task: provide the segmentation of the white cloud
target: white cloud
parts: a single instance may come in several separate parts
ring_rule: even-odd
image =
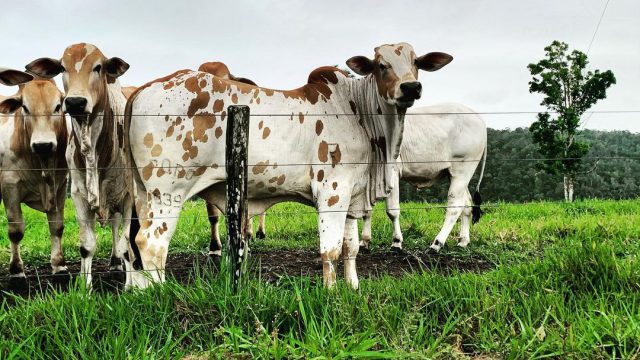
[[[372,55],[373,47],[385,43],[405,41],[411,43],[418,52],[447,51],[455,57],[454,63],[439,72],[421,75],[426,91],[419,105],[443,101],[461,102],[479,111],[537,111],[539,98],[528,93],[529,76],[526,65],[542,58],[544,46],[556,39],[568,42],[571,47],[586,50],[604,6],[605,0],[563,0],[498,1],[482,0],[433,1],[248,1],[142,1],[138,0],[82,1],[41,0],[3,3],[0,9],[0,28],[3,40],[0,65],[21,69],[29,61],[42,56],[60,57],[65,46],[82,41],[94,43],[108,56],[120,56],[132,65],[121,81],[126,84],[138,85],[183,68],[196,68],[201,62],[217,60],[226,62],[235,74],[250,78],[262,85],[274,88],[293,88],[304,84],[309,72],[318,66],[340,64],[353,55]],[[613,70],[619,82],[611,88],[608,98],[596,106],[593,110],[625,110],[640,109],[640,24],[637,20],[638,0],[611,1],[590,53],[592,67]],[[589,128],[622,129],[640,132],[640,113],[610,116],[602,114],[592,117],[588,124]],[[495,128],[526,126],[534,119],[534,115],[486,115],[488,125]],[[0,93],[9,94],[13,89],[1,88]]]

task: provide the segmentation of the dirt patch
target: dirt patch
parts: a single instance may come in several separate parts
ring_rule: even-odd
[[[477,254],[453,255],[444,253],[434,254],[423,252],[412,252],[402,253],[394,251],[383,251],[385,252],[359,253],[357,260],[358,273],[360,277],[376,277],[386,275],[397,277],[410,273],[433,271],[446,274],[458,271],[481,272],[492,269],[494,265]],[[252,273],[259,274],[264,281],[274,282],[285,276],[322,276],[322,262],[317,252],[312,250],[274,250],[268,251],[251,252],[250,267]],[[67,263],[70,274],[52,275],[49,265],[25,269],[26,278],[19,281],[12,281],[6,272],[0,273],[0,301],[5,298],[9,304],[13,303],[12,294],[28,298],[39,293],[56,291],[66,291],[80,270],[80,261]],[[213,267],[212,263],[206,255],[182,254],[171,254],[167,262],[169,275],[182,283],[187,283],[197,271]],[[97,293],[121,291],[124,280],[124,272],[110,272],[108,259],[98,259],[93,261],[93,288]],[[342,275],[342,265],[340,261],[338,272]]]

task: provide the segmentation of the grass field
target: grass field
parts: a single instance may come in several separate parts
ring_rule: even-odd
[[[50,291],[30,299],[17,298],[0,309],[0,358],[133,358],[214,358],[234,356],[238,358],[525,358],[640,358],[640,216],[640,201],[588,201],[573,203],[490,204],[483,219],[472,230],[472,240],[468,249],[458,249],[452,239],[442,251],[443,256],[472,261],[479,258],[492,264],[490,271],[465,271],[465,267],[362,279],[360,291],[352,291],[341,282],[334,290],[325,290],[316,279],[289,276],[270,283],[257,278],[247,279],[238,294],[231,294],[226,278],[204,269],[190,285],[170,280],[165,285],[124,294],[88,293],[76,286],[67,292]],[[293,249],[313,249],[317,248],[316,218],[309,208],[290,203],[275,207],[267,219],[267,240],[252,242],[252,250]],[[443,220],[443,209],[411,210],[426,205],[406,202],[402,220],[406,248],[413,252],[427,249]],[[203,203],[189,203],[169,249],[171,253],[199,253],[207,250],[209,230]],[[27,228],[22,250],[26,266],[47,264],[49,256],[49,244],[44,215],[25,210]],[[392,229],[381,206],[373,215],[373,252],[384,251],[390,244]],[[67,260],[78,260],[77,228],[71,204],[67,206],[64,246]],[[9,254],[5,220],[0,232],[0,275],[6,275]],[[97,256],[107,257],[110,249],[109,231],[101,228]]]

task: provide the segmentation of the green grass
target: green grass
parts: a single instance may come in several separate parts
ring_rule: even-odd
[[[51,293],[28,300],[17,299],[17,305],[0,309],[0,358],[180,358],[184,356],[214,358],[236,355],[241,358],[399,358],[465,358],[469,354],[500,358],[631,358],[640,356],[640,240],[640,201],[586,201],[575,203],[492,204],[484,218],[473,228],[470,248],[458,250],[453,239],[442,251],[449,256],[479,254],[497,267],[485,273],[435,272],[362,280],[360,291],[353,291],[341,282],[334,290],[325,290],[316,280],[303,277],[286,278],[273,285],[257,279],[247,279],[238,294],[231,294],[226,278],[205,271],[189,286],[170,281],[163,286],[122,294],[87,294],[80,288],[64,293]],[[267,218],[268,241],[252,243],[252,249],[317,248],[316,221],[310,209],[292,203],[277,206]],[[169,250],[174,253],[206,251],[209,231],[203,203],[190,202]],[[441,226],[443,209],[404,211],[402,221],[407,249],[425,249]],[[48,236],[43,223],[28,224],[23,248],[24,260],[29,265],[47,263],[49,254]],[[390,244],[392,230],[383,210],[374,212],[373,245],[382,249]],[[77,258],[77,229],[68,206],[64,245],[68,259]],[[100,231],[98,256],[107,256],[110,249],[109,231]],[[7,267],[8,251],[6,228],[2,225],[0,266]],[[45,221],[45,216],[24,210],[28,221]],[[410,203],[402,205],[407,209],[425,205]]]

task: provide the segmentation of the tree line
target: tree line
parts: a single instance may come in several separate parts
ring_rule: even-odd
[[[534,141],[528,128],[518,128],[514,130],[502,130],[488,129],[488,154],[486,167],[481,189],[483,200],[494,201],[523,202],[541,200],[564,200],[563,177],[562,173],[550,174],[540,168],[537,161],[523,159],[537,159],[543,157]],[[591,147],[582,161],[585,170],[576,175],[574,182],[576,198],[627,199],[640,197],[640,182],[638,181],[640,172],[640,134],[626,131],[606,131],[584,130],[577,135],[580,141],[587,143]],[[412,185],[401,180],[401,200],[409,201],[445,202],[447,198],[448,180],[444,179],[432,187],[425,189],[417,189]],[[479,167],[469,186],[470,190],[475,188],[480,171]],[[599,157],[628,157],[636,159],[592,159]]]

